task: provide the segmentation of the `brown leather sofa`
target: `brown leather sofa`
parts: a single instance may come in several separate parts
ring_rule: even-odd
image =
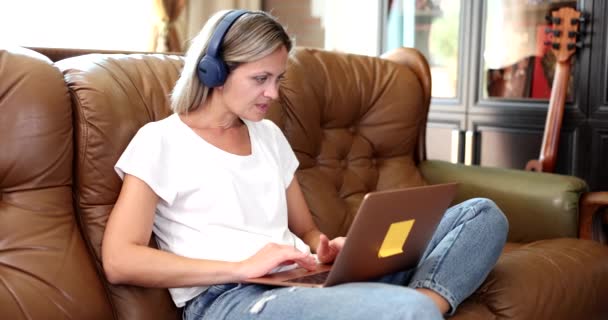
[[[608,319],[608,247],[600,243],[605,237],[606,193],[586,193],[586,184],[576,177],[459,165],[425,159],[425,127],[430,98],[431,79],[425,59],[412,49],[399,49],[381,59],[299,48],[292,58],[279,101],[268,116],[283,129],[299,159],[298,177],[320,229],[333,237],[345,233],[364,194],[368,191],[453,181],[461,182],[457,202],[477,195],[492,198],[505,211],[510,221],[509,243],[493,271],[479,289],[458,310],[453,319]],[[179,319],[179,310],[172,305],[167,290],[108,285],[101,270],[100,243],[106,220],[122,184],[111,168],[132,136],[143,124],[169,116],[168,97],[182,67],[182,57],[172,55],[114,54],[105,53],[64,58],[83,52],[40,50],[45,55],[23,48],[0,49],[0,319]],[[579,235],[597,240],[581,240]]]

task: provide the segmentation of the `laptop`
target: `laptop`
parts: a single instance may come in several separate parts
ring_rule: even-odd
[[[312,271],[300,267],[290,270],[270,274],[257,278],[248,279],[244,282],[280,286],[326,287],[349,282],[369,281],[394,272],[410,269],[416,266],[430,241],[440,221],[456,194],[457,182],[427,186],[372,192],[366,194],[350,227],[343,247],[332,265],[320,264]]]

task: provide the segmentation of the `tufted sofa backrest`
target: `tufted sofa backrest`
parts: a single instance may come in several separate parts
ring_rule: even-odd
[[[118,54],[89,54],[59,61],[55,64],[63,71],[66,83],[71,93],[75,119],[74,123],[76,156],[74,166],[74,185],[75,205],[83,224],[83,229],[96,260],[97,265],[101,269],[101,243],[106,222],[110,212],[118,196],[122,182],[112,168],[138,129],[148,122],[162,119],[171,114],[168,104],[169,95],[179,75],[182,65],[182,58],[168,55]],[[113,286],[106,283],[117,319],[133,320],[138,319],[176,319],[180,317],[166,289],[152,289],[130,286]]]
[[[426,61],[415,49],[402,48],[389,54],[386,59],[347,54],[338,54],[322,50],[308,49],[297,50],[290,59],[287,73],[280,92],[280,98],[274,105],[269,117],[281,127],[300,161],[300,165],[297,175],[316,222],[325,233],[332,237],[346,234],[362,199],[367,192],[402,187],[417,186],[425,184],[416,164],[424,158],[424,133],[430,98],[430,75]]]
[[[73,148],[72,111],[69,94],[61,73],[47,58],[33,51],[22,48],[0,49],[0,272],[0,301],[13,303],[0,303],[0,319],[112,319],[112,312],[102,280],[80,232],[72,201],[72,178]]]

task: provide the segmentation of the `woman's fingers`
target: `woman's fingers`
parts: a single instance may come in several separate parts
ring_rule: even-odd
[[[333,262],[336,256],[338,250],[332,246],[328,238],[322,233],[319,237],[319,244],[317,250],[317,255],[319,262],[324,263],[329,263]]]
[[[330,246],[338,251],[340,251],[342,248],[344,244],[346,238],[344,237],[337,237],[328,242]]]
[[[252,278],[262,276],[270,272],[277,267],[283,266],[296,263],[299,266],[310,270],[314,270],[317,264],[315,259],[311,254],[300,251],[292,246],[286,245],[282,245],[274,243],[270,243],[265,246],[254,255],[245,261],[246,269],[245,273],[247,278]]]
[[[313,270],[315,269],[317,264],[316,261],[312,255],[307,255],[307,256],[301,259],[299,259],[295,261],[299,266],[307,269],[308,270]]]
[[[314,268],[316,262],[314,258],[311,254],[300,251],[290,246],[281,246],[280,249],[281,253],[276,253],[279,258],[279,266],[287,265],[295,263],[307,269]]]

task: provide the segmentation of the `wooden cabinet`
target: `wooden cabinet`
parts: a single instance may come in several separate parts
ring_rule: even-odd
[[[608,23],[606,19],[608,15],[608,2],[600,0],[596,0],[589,4],[592,23],[592,31],[588,37],[591,46],[590,53],[590,62],[588,67],[580,76],[581,80],[588,89],[588,115],[586,123],[586,135],[581,143],[578,151],[580,155],[576,157],[587,164],[586,178],[595,190],[608,190],[608,56]]]

